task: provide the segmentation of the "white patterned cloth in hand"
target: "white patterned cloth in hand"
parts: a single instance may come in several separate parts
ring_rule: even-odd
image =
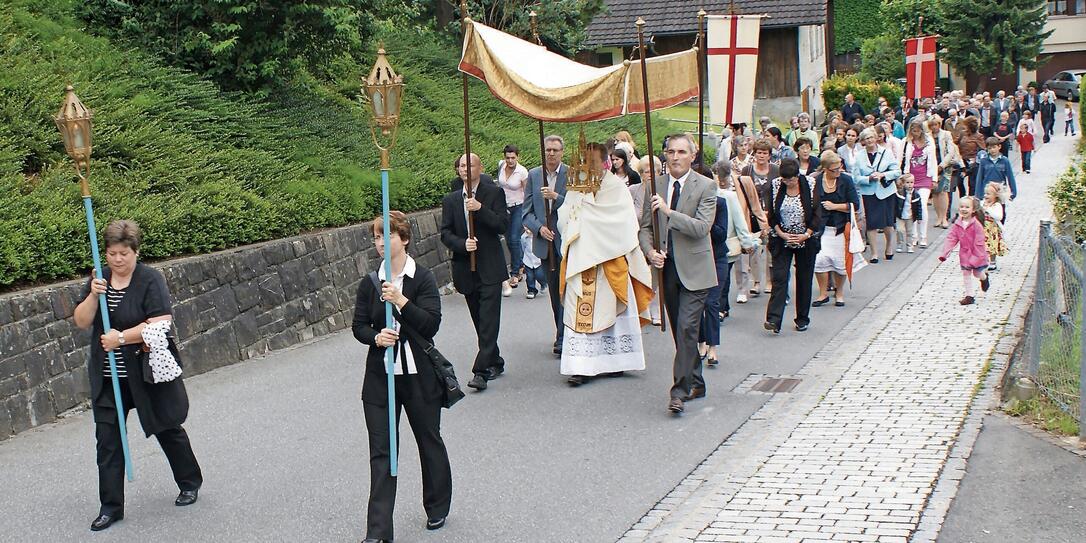
[[[166,320],[145,325],[142,335],[145,345],[150,348],[149,361],[152,371],[154,384],[172,381],[182,374],[182,369],[169,349],[167,335],[171,329],[172,321]]]

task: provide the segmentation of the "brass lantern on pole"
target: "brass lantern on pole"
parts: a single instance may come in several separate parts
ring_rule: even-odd
[[[403,79],[401,75],[396,74],[386,58],[386,52],[382,45],[378,49],[376,61],[362,89],[369,100],[373,119],[371,126],[371,131],[375,144],[381,151],[381,168],[388,168],[388,151],[395,143],[402,101]],[[387,146],[382,146],[382,141],[388,141]]]
[[[65,99],[55,119],[56,125],[61,134],[66,152],[73,160],[81,185],[83,196],[90,196],[88,182],[90,157],[92,152],[92,114],[75,94],[72,86],[68,85],[65,90]]]

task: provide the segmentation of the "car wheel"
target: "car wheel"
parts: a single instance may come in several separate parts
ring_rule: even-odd
[[[1067,101],[1074,101],[1075,99],[1074,95],[1074,91],[1070,88],[1067,92]]]

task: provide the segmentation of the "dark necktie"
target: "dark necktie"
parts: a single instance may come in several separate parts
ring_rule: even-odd
[[[670,208],[673,212],[677,209],[680,196],[681,186],[679,181],[675,180],[673,184],[670,204]],[[674,254],[673,249],[673,240],[671,228],[668,228],[667,251],[669,257],[673,257]]]

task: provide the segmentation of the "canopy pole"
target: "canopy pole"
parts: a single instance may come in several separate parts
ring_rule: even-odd
[[[701,157],[701,162],[704,166],[704,100],[705,94],[703,84],[705,80],[705,62],[707,47],[705,40],[704,22],[706,14],[705,10],[702,9],[697,13],[698,19],[697,55],[698,63],[698,86],[699,90],[698,111],[698,156]]]
[[[541,175],[542,185],[545,189],[550,186],[547,177],[544,126],[542,119],[538,119],[538,131],[541,159]],[[547,241],[547,256],[549,264],[549,271],[553,272],[557,270],[555,259],[555,249],[553,241]],[[529,14],[530,18],[531,30],[534,39],[538,45],[543,46],[538,32],[537,21],[537,13],[533,10]],[[554,232],[551,222],[551,201],[544,198],[545,218],[545,225],[550,231]]]
[[[651,105],[649,99],[647,71],[647,50],[644,39],[644,19],[639,16],[636,22],[640,55],[641,72],[647,143],[646,151],[650,166],[649,185],[652,196],[657,195],[656,178],[656,171],[652,163],[653,151],[653,141],[651,127]],[[663,269],[656,269],[657,275],[657,296],[659,301],[661,318],[660,325],[661,331],[666,331],[665,301],[663,275]],[[660,246],[659,220],[657,212],[652,212],[652,235],[653,249],[659,252]]]
[[[462,90],[465,161],[467,178],[464,182],[464,188],[467,198],[474,199],[474,191],[471,185],[472,173],[470,132],[469,109],[468,78],[467,73],[462,73]],[[462,28],[465,38],[467,31],[467,26],[470,22],[467,10],[466,0],[461,0],[460,4]],[[475,237],[474,218],[474,211],[467,211],[467,227],[469,239]],[[469,252],[470,260],[470,268],[472,272],[476,271],[476,251]]]

